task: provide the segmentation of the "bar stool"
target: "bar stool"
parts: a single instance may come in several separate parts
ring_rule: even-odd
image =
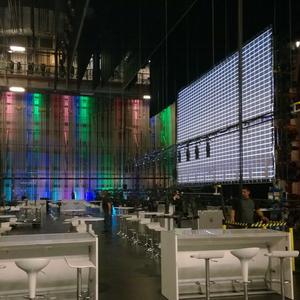
[[[26,259],[20,260],[15,262],[16,266],[22,270],[27,273],[28,278],[29,292],[29,299],[35,299],[36,297],[36,290],[37,274],[49,264],[50,260],[45,258],[34,258],[32,259]]]
[[[284,269],[283,264],[285,259],[288,259],[298,257],[299,253],[299,251],[272,251],[274,252],[267,253],[264,255],[269,257],[278,258],[280,261],[280,278],[281,290],[282,300],[285,300],[285,293],[284,286],[285,282],[284,277]]]
[[[210,298],[210,259],[224,258],[224,251],[220,251],[216,250],[218,251],[206,251],[200,252],[194,255],[191,255],[191,258],[200,259],[204,259],[205,261],[205,265],[206,283],[206,299],[209,300]]]
[[[82,292],[82,269],[89,268],[96,268],[96,266],[92,263],[88,257],[81,256],[83,257],[65,257],[65,260],[69,267],[78,269],[77,270],[77,300],[83,299]]]
[[[164,227],[156,227],[152,230],[154,230],[153,239],[154,244],[153,245],[154,248],[153,255],[154,253],[153,258],[157,258],[160,257],[161,241],[161,232],[164,231],[169,231]]]
[[[232,249],[231,254],[240,260],[241,266],[242,276],[244,288],[244,299],[247,300],[248,300],[248,270],[249,262],[252,258],[256,256],[260,249],[255,247],[251,248],[246,248],[233,250]]]
[[[122,237],[125,235],[125,231],[126,227],[125,229],[126,223],[125,225],[126,218],[128,218],[132,216],[127,214],[125,216],[125,214],[123,215],[118,215],[119,219],[119,232],[117,234],[118,236]]]

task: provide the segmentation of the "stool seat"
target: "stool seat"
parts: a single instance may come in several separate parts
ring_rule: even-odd
[[[191,258],[200,259],[206,259],[223,258],[224,256],[224,251],[206,251],[204,252],[205,251],[192,255],[191,254]]]
[[[145,219],[140,219],[139,223],[143,225],[148,224],[152,221],[148,218],[143,218]]]
[[[287,258],[298,257],[299,253],[300,252],[296,250],[294,251],[275,251],[268,253],[265,254],[265,256],[272,257],[283,258]]]
[[[159,227],[160,227],[160,223],[158,222],[152,222],[145,224],[147,228],[152,229]]]
[[[153,230],[159,232],[164,231],[168,231],[166,228],[162,227],[153,227]]]
[[[34,258],[32,259],[25,259],[16,261],[15,263],[19,268],[28,273],[31,272],[38,272],[40,271],[48,265],[50,261],[49,259],[39,258]]]
[[[247,248],[232,250],[231,253],[233,255],[239,259],[244,259],[248,260],[254,257],[259,252],[259,248],[258,248],[252,247],[254,248]]]
[[[85,256],[79,257],[67,257],[66,255],[65,260],[70,267],[73,268],[82,268],[80,269],[87,268],[96,268],[96,266],[90,261],[89,257],[83,257]]]

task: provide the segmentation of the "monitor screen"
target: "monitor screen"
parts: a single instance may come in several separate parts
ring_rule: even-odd
[[[235,53],[179,92],[177,107],[177,167],[179,184],[200,183],[233,183],[239,181],[239,107],[238,72],[238,53]],[[242,50],[243,68],[242,98],[243,132],[243,179],[248,182],[270,181],[275,177],[274,156],[274,128],[273,124],[274,106],[273,75],[273,59],[272,30],[268,29],[245,45]]]

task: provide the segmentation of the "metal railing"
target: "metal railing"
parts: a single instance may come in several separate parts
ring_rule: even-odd
[[[29,76],[47,78],[55,78],[55,66],[51,65],[41,64],[25,63],[10,61],[6,61],[0,60],[0,76],[3,75],[10,76],[8,75],[19,76]],[[66,77],[67,71],[65,66],[60,65],[58,68],[58,79],[65,79]],[[88,68],[83,76],[83,80],[93,80],[93,70]],[[78,67],[71,67],[70,74],[70,79],[77,79],[77,75]]]
[[[18,61],[17,62],[10,60],[11,61],[4,60],[0,60],[0,76],[27,76],[38,77],[47,79],[51,78],[55,78],[55,65],[48,65],[41,63],[42,64],[26,63],[22,63]],[[138,73],[136,84],[146,85],[150,85],[150,74]],[[57,71],[58,79],[66,79],[67,69],[64,65],[58,65]],[[84,75],[82,79],[90,81],[93,80],[93,68],[87,68]],[[72,66],[70,70],[70,79],[77,79],[78,68],[73,66]],[[119,81],[116,77],[111,81]]]

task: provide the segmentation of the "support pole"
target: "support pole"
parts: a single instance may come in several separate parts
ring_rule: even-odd
[[[243,105],[242,101],[243,101],[242,95],[243,73],[243,59],[242,55],[243,45],[243,0],[239,0],[238,5],[238,81],[239,109],[239,181],[240,199],[242,199],[243,176],[243,120]]]

